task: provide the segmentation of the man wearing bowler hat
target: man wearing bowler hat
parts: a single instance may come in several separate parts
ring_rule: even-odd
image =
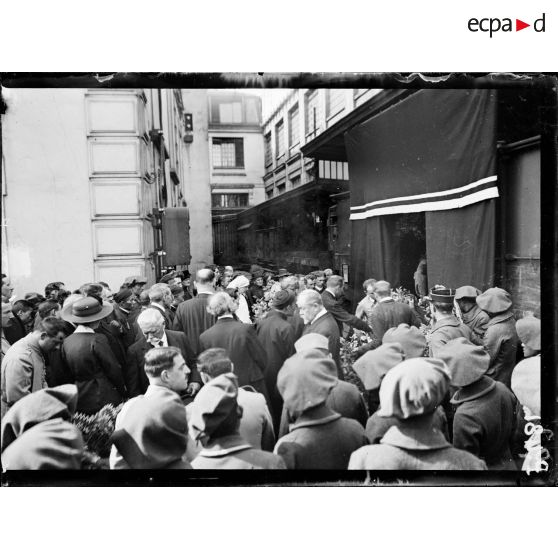
[[[106,337],[96,331],[100,324],[101,320],[113,312],[113,306],[107,302],[101,302],[98,298],[90,297],[85,297],[62,309],[61,315],[63,319],[78,326],[73,334],[65,339],[62,348],[62,356],[78,388],[78,401],[77,410],[89,414],[94,414],[107,404],[119,405],[127,395],[121,366],[112,351]]]
[[[470,341],[471,339],[471,331],[468,326],[461,323],[453,313],[453,307],[455,290],[441,287],[436,287],[430,290],[430,297],[432,304],[433,327],[432,327],[429,346],[429,356],[437,358],[437,352],[450,340],[462,337]]]

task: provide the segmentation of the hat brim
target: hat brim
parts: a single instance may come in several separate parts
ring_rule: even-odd
[[[108,303],[103,303],[103,307],[101,309],[98,313],[87,316],[76,316],[72,314],[73,305],[69,305],[61,310],[61,318],[70,323],[84,324],[94,322],[102,319],[106,317],[111,314],[114,310],[113,306]]]

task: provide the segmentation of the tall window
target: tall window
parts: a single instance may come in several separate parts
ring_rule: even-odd
[[[268,167],[272,165],[272,143],[271,132],[267,133],[264,138],[265,160],[265,166]]]
[[[285,148],[284,127],[284,123],[282,119],[275,127],[276,137],[276,157],[279,158],[284,155]]]
[[[343,110],[345,103],[345,90],[337,89],[326,89],[326,117],[328,118],[333,116]]]
[[[298,104],[289,111],[289,129],[288,131],[289,135],[289,147],[296,146],[299,142],[299,115]]]
[[[217,208],[239,208],[248,206],[249,198],[249,193],[236,193],[234,194],[212,194],[212,207]]]
[[[306,93],[305,121],[306,129],[306,135],[313,137],[316,135],[320,127],[321,114],[318,99],[318,90],[313,90]]]
[[[243,138],[213,138],[212,143],[212,150],[213,166],[216,168],[244,168],[244,163]]]

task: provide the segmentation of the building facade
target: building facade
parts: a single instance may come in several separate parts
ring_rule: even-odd
[[[188,244],[187,223],[176,238],[168,238],[170,229],[165,232],[165,209],[172,209],[183,218],[187,214],[184,177],[185,151],[183,137],[185,133],[184,106],[180,90],[133,89],[3,89],[7,110],[2,116],[2,207],[2,268],[16,287],[16,295],[20,296],[29,291],[41,291],[50,281],[62,281],[72,290],[91,280],[104,281],[117,290],[127,275],[146,275],[151,283],[169,263],[164,243]],[[183,265],[190,263],[186,250],[182,250]]]
[[[236,244],[233,240],[234,234],[229,225],[236,214],[263,201],[264,197],[263,179],[264,171],[264,162],[261,97],[254,95],[228,90],[210,90],[207,96],[208,118],[208,132],[211,202],[215,263],[226,264],[236,257]]]

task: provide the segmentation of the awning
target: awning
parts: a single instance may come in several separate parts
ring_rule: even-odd
[[[311,141],[302,146],[301,150],[305,157],[313,157],[320,160],[348,162],[344,137],[345,133],[357,125],[368,120],[397,103],[414,94],[416,90],[408,89],[388,90],[383,90],[366,102],[352,111],[345,117],[341,119]]]

